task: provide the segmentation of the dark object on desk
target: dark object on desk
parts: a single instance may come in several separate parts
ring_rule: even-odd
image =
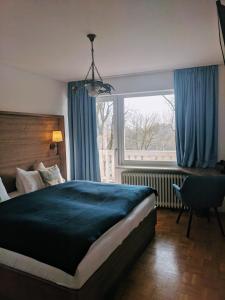
[[[177,198],[182,202],[183,206],[179,214],[176,222],[178,224],[181,216],[184,210],[184,207],[188,207],[190,213],[188,226],[186,235],[189,239],[193,212],[202,213],[207,213],[209,219],[209,209],[214,208],[216,216],[222,235],[225,236],[224,230],[220,218],[217,208],[222,206],[223,201],[225,194],[225,176],[188,176],[185,180],[182,186],[180,187],[173,183],[173,187],[176,193]]]
[[[224,160],[220,160],[220,161],[216,163],[216,171],[217,169],[220,173],[225,174],[225,161]]]

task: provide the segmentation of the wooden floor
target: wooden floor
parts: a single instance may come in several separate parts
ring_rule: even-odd
[[[187,215],[182,216],[179,226],[176,223],[177,212],[168,210],[158,210],[158,223],[156,229],[156,236],[152,243],[148,246],[145,252],[133,267],[127,276],[123,280],[116,293],[114,300],[189,300],[225,300],[225,240],[220,233],[215,217],[211,218],[211,222],[209,224],[206,219],[194,216],[192,225],[191,238],[187,239],[185,236],[187,221]],[[223,219],[224,227],[225,223]]]

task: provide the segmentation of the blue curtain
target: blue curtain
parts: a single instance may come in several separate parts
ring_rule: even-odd
[[[186,167],[201,167],[205,168],[215,166],[217,159],[218,137],[218,66],[207,66],[205,67],[200,67],[177,70],[175,70],[174,75],[175,104],[176,126],[176,140],[177,162],[179,166]]]
[[[83,180],[100,181],[99,158],[98,150],[97,145],[97,136],[96,113],[96,101],[94,97],[89,97],[87,92],[84,87],[79,88],[76,92],[73,91],[73,87],[79,87],[83,84],[81,80],[77,82],[68,82],[68,111],[69,123],[70,145],[71,174],[71,179]]]

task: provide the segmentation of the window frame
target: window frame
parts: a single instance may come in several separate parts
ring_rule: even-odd
[[[177,167],[177,161],[154,161],[132,160],[124,160],[124,153],[125,149],[124,144],[124,137],[125,132],[124,127],[125,123],[124,116],[124,98],[130,98],[159,95],[169,95],[174,94],[174,90],[170,90],[162,90],[151,92],[128,93],[120,95],[118,95],[114,101],[115,111],[114,109],[115,115],[115,124],[114,129],[116,133],[116,140],[115,151],[116,155],[115,159],[118,163],[118,167],[127,167],[131,166],[138,167]]]
[[[111,99],[108,101],[113,101],[113,124],[114,140],[113,145],[114,153],[115,169],[119,168],[134,167],[153,167],[164,168],[168,167],[172,168],[177,167],[177,161],[154,161],[132,160],[124,160],[124,153],[125,150],[124,145],[124,122],[125,124],[124,115],[124,98],[140,97],[144,96],[165,95],[169,95],[174,94],[174,89],[169,89],[167,90],[162,90],[147,92],[128,93],[118,94],[113,94],[108,96],[104,95],[105,96],[99,96],[97,100],[104,97],[108,97]]]

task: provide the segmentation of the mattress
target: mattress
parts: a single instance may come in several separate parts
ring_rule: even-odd
[[[63,271],[34,259],[6,249],[0,248],[0,263],[13,268],[33,275],[52,282],[62,286],[74,289],[80,289],[85,283],[107,259],[113,252],[141,222],[150,212],[155,206],[155,195],[152,194],[141,202],[130,214],[112,227],[97,240],[92,245],[83,259],[78,266],[74,276],[68,274]]]

